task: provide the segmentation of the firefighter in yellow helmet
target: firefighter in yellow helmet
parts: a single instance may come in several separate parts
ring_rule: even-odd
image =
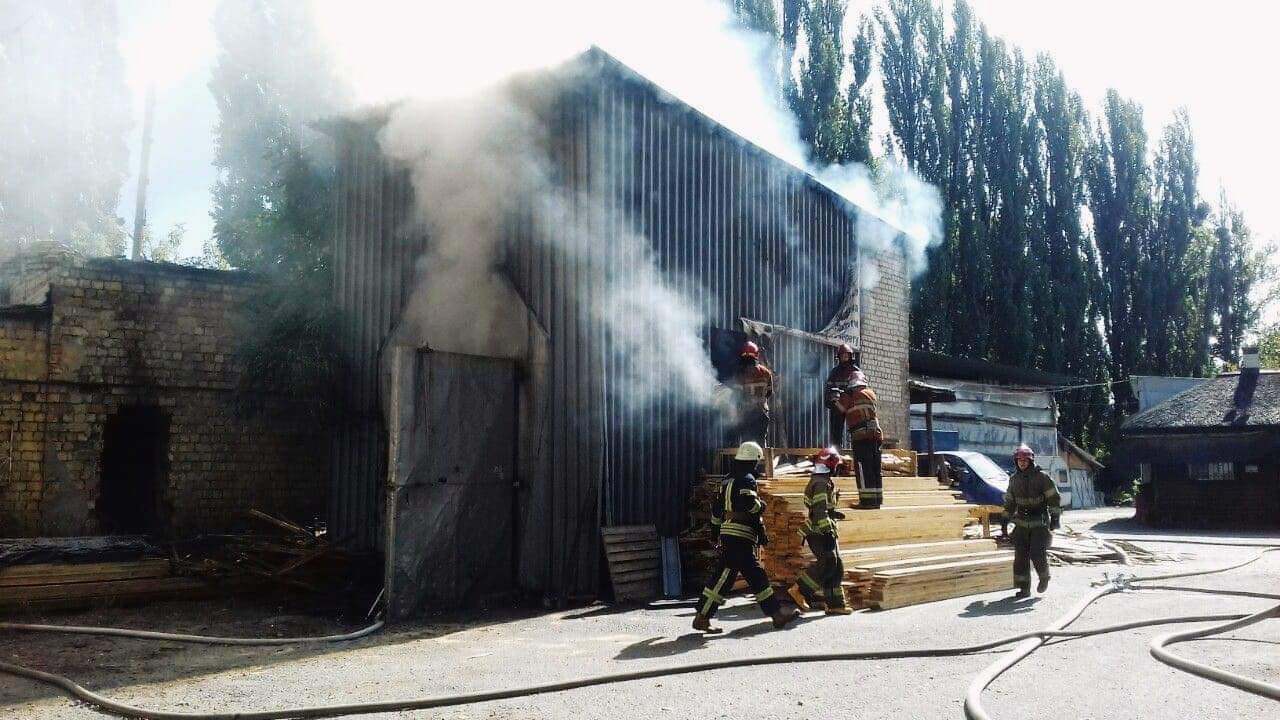
[[[1051,543],[1053,529],[1058,527],[1060,520],[1060,495],[1051,478],[1034,462],[1035,454],[1029,446],[1022,444],[1014,452],[1016,470],[1010,477],[1008,489],[1004,498],[1005,516],[1011,519],[1014,526],[1012,537],[1014,548],[1014,578],[1018,591],[1015,598],[1030,597],[1030,566],[1034,565],[1039,580],[1036,592],[1044,593],[1047,589],[1050,579],[1047,551]]]
[[[718,528],[720,554],[712,575],[712,582],[703,591],[693,623],[694,630],[717,634],[720,629],[711,627],[710,622],[716,611],[724,602],[724,596],[734,584],[739,573],[743,575],[765,615],[771,618],[775,629],[782,629],[798,617],[798,612],[784,612],[772,586],[756,555],[757,546],[769,543],[760,517],[766,507],[764,501],[758,496],[755,473],[764,452],[758,443],[749,441],[741,444],[734,458],[732,468],[712,506],[712,524]]]
[[[810,481],[806,487],[804,501],[808,509],[808,519],[802,531],[815,559],[788,590],[788,594],[801,611],[825,610],[827,615],[846,615],[852,612],[847,603],[842,586],[844,570],[837,543],[838,531],[836,521],[845,517],[836,509],[838,496],[833,476],[842,459],[836,448],[830,447],[823,450],[815,459]]]

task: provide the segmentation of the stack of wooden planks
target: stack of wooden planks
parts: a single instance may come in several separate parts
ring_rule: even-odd
[[[606,527],[601,529],[612,584],[616,601],[648,601],[661,595],[661,560],[658,535],[654,525],[642,526],[622,526]]]
[[[974,523],[976,506],[966,504],[961,495],[931,478],[915,476],[916,458],[909,450],[885,449],[884,454],[884,501],[878,510],[858,510],[858,485],[855,477],[836,477],[840,496],[838,505],[847,518],[839,523],[841,555],[846,567],[845,586],[855,607],[887,609],[1013,587],[1011,553],[997,549],[995,541],[989,537],[966,538],[966,527]],[[771,542],[760,550],[760,561],[776,585],[790,584],[813,559],[799,531],[807,519],[803,493],[812,464],[802,460],[793,464],[778,464],[759,484],[760,495],[768,504],[763,520]],[[695,506],[706,501],[722,481],[722,476],[707,476],[695,494]],[[782,456],[788,454],[785,450],[774,450],[771,454]]]
[[[201,579],[172,576],[170,560],[161,558],[116,562],[92,563],[52,563],[8,566],[0,569],[0,610],[42,609],[64,609],[145,601],[187,593],[208,587]]]

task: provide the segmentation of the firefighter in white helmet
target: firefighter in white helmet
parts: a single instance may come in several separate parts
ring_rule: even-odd
[[[1059,526],[1061,509],[1059,492],[1052,480],[1035,462],[1035,452],[1023,443],[1013,452],[1016,470],[1010,477],[1008,489],[1004,498],[1005,516],[1011,519],[1014,526],[1012,537],[1014,548],[1014,578],[1018,591],[1015,598],[1025,598],[1030,596],[1030,566],[1034,565],[1039,580],[1036,592],[1044,593],[1047,589],[1050,579],[1047,551],[1051,543],[1052,531]]]
[[[713,571],[711,584],[704,588],[693,623],[693,629],[716,634],[720,630],[711,626],[710,621],[739,574],[744,576],[764,614],[771,618],[775,628],[782,629],[799,616],[797,612],[784,612],[766,573],[760,565],[756,556],[757,546],[769,544],[761,518],[766,503],[758,496],[755,472],[764,452],[757,442],[748,441],[741,444],[734,458],[732,470],[721,486],[721,492],[712,505],[712,522],[719,532],[719,558]]]

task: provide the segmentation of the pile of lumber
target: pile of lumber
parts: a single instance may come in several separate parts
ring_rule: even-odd
[[[917,462],[916,453],[907,450],[884,448],[881,453],[882,466],[881,467],[882,475],[906,477],[915,476],[917,472]]]
[[[1011,553],[997,549],[993,540],[967,541],[968,542],[987,542],[986,548],[955,554],[934,555],[935,550],[922,550],[919,556],[904,559],[857,563],[847,567],[846,576],[852,586],[851,599],[856,606],[885,609],[1011,588],[1013,584]]]
[[[97,563],[45,563],[0,567],[0,611],[84,608],[94,606],[133,603],[183,595],[204,590],[208,584],[198,579],[174,576],[171,571],[171,561],[163,558]]]
[[[928,477],[917,477],[915,452],[887,448],[882,452],[884,494],[882,507],[876,510],[858,510],[858,481],[847,472],[852,463],[843,463],[835,480],[840,496],[837,505],[847,518],[839,523],[839,541],[846,572],[845,585],[854,606],[884,609],[1012,588],[1012,553],[998,548],[987,532],[981,537],[966,537],[977,532],[981,508],[964,502],[962,495]],[[768,505],[763,520],[771,542],[760,550],[760,561],[776,586],[790,585],[813,559],[799,531],[808,517],[802,496],[813,465],[796,451],[771,450],[769,457],[801,457],[792,463],[778,462],[759,484],[759,493]],[[704,521],[699,531],[709,538],[709,503],[724,476],[712,475],[705,477],[691,496],[691,517]],[[714,550],[705,564],[689,563],[700,554],[686,549],[684,557],[690,570],[688,585],[703,584]]]

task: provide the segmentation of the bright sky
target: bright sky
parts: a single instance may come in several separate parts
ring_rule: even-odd
[[[1260,240],[1280,240],[1280,204],[1274,198],[1272,175],[1280,165],[1280,143],[1276,139],[1280,100],[1272,74],[1280,65],[1274,33],[1280,13],[1271,3],[1230,0],[1209,3],[1186,0],[970,0],[977,14],[993,31],[1030,53],[1050,52],[1095,115],[1108,86],[1144,104],[1154,149],[1162,126],[1178,106],[1188,107],[1196,133],[1203,196],[1214,201],[1220,183],[1245,213]],[[149,219],[154,232],[161,234],[180,221],[189,231],[180,255],[196,255],[211,232],[209,189],[214,181],[212,131],[217,113],[207,87],[215,47],[209,22],[214,0],[120,0],[121,32],[139,119],[131,143],[131,179],[123,194],[120,214],[132,225],[142,96],[149,78],[157,83],[157,109],[150,182]],[[866,0],[852,0],[854,10],[872,5]]]

